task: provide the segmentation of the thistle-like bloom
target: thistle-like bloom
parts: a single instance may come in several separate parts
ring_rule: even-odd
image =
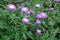
[[[25,14],[30,14],[30,13],[29,9],[26,13],[25,11]]]
[[[36,9],[37,8],[40,8],[41,7],[40,4],[35,4]]]
[[[42,19],[47,18],[47,13],[43,12],[40,13],[36,15],[38,16],[35,16],[39,19],[40,17]]]
[[[8,4],[8,8],[7,6],[8,10],[12,11],[15,10],[16,10],[16,6],[12,4]]]
[[[34,14],[35,12],[33,10],[29,10],[31,14]]]
[[[29,10],[23,13],[27,14],[32,14],[36,13],[32,10]]]
[[[58,2],[60,2],[60,0],[55,0]]]
[[[29,19],[27,18],[23,18],[22,21],[23,23],[28,24],[29,24]]]
[[[28,8],[26,7],[21,7],[20,9],[22,10],[20,11],[26,13],[28,10]]]
[[[54,8],[51,7],[50,10],[53,11],[54,11]]]
[[[43,32],[39,29],[37,29],[36,32],[37,34],[41,34]]]
[[[37,25],[40,25],[41,24],[41,20],[37,19],[36,22]]]

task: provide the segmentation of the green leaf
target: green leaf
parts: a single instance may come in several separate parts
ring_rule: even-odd
[[[20,40],[20,38],[19,33],[16,33],[15,38],[15,40]]]
[[[27,37],[25,33],[23,33],[23,38],[26,40],[27,40]]]

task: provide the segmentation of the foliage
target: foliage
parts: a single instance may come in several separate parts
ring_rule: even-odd
[[[20,0],[0,0],[0,40],[60,40],[60,3],[55,1],[51,1],[51,0],[28,0],[28,1],[25,1],[23,0],[25,2],[19,3],[18,2],[20,2]],[[38,26],[34,24],[35,22],[34,21],[29,24],[28,26],[27,24],[24,24],[21,22],[21,19],[25,16],[22,14],[21,13],[19,9],[19,7],[20,5],[28,6],[29,7],[29,9],[33,9],[35,11],[35,15],[32,15],[30,16],[30,15],[28,15],[30,18],[31,21],[36,19],[36,16],[35,16],[37,13],[44,11],[48,14],[48,18],[47,19],[42,19],[42,24],[41,25],[39,25]],[[13,3],[13,4],[16,4],[17,10],[16,11],[9,11],[9,10],[7,10],[7,5],[8,3]],[[39,9],[34,8],[34,6],[36,3],[39,3],[42,7]],[[36,29],[41,29],[42,30],[42,34],[40,35],[36,33]],[[54,7],[55,9],[54,11],[51,11],[49,10],[50,7]],[[17,3],[17,4],[16,3]]]

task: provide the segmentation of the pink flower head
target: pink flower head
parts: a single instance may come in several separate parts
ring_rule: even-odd
[[[40,8],[41,7],[40,4],[35,4],[36,9],[37,8]]]
[[[11,10],[16,10],[16,6],[12,4],[8,4],[8,10],[13,11]]]
[[[25,11],[26,14],[30,14],[30,13],[29,9],[26,13]]]
[[[36,13],[32,10],[28,10],[28,11],[24,13],[28,14],[32,14]]]
[[[36,23],[38,25],[40,25],[41,24],[41,20],[38,20],[37,18]]]
[[[54,11],[54,8],[51,7],[50,10],[53,11]]]
[[[34,14],[35,12],[33,10],[29,10],[31,14]]]
[[[20,9],[22,10],[20,11],[26,13],[28,10],[28,8],[26,7],[21,7]]]
[[[40,17],[42,19],[47,18],[47,13],[43,12],[40,13],[36,15],[38,16],[35,16],[39,19]]]
[[[36,32],[37,34],[41,34],[42,31],[39,29],[37,29]]]
[[[60,0],[55,0],[58,2],[60,2]]]
[[[27,18],[23,18],[22,21],[24,23],[29,24],[29,19]]]

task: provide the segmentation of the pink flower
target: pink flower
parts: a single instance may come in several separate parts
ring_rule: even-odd
[[[21,7],[20,9],[22,10],[20,11],[26,13],[28,10],[28,8],[26,7]]]
[[[37,18],[36,23],[38,25],[40,25],[41,24],[41,20],[38,20]]]
[[[16,10],[16,6],[12,4],[8,4],[8,10],[13,11],[11,10]]]
[[[28,10],[24,13],[27,14],[33,14],[36,13],[32,10]]]
[[[25,14],[30,14],[30,13],[29,9],[26,13],[25,11]]]
[[[37,29],[36,32],[37,34],[41,34],[42,31],[39,29]]]
[[[29,24],[29,19],[27,18],[23,18],[22,21],[24,23]]]
[[[51,7],[50,10],[53,11],[54,11],[54,8]]]
[[[36,9],[37,8],[40,8],[41,7],[40,4],[35,4]]]
[[[58,2],[60,2],[60,0],[55,0]]]
[[[47,18],[47,13],[43,12],[40,13],[36,15],[38,16],[35,16],[39,19],[40,17],[42,19]]]
[[[31,14],[34,14],[35,12],[33,10],[29,10]]]

